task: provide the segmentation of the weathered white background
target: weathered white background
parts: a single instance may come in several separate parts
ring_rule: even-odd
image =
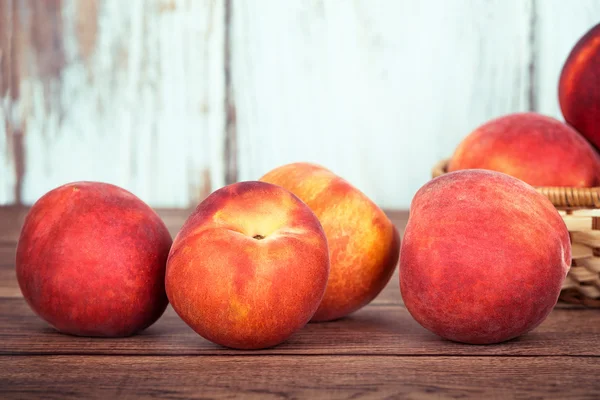
[[[557,102],[557,82],[562,64],[575,41],[600,19],[600,1],[486,0],[285,0],[132,0],[0,0],[0,204],[30,204],[51,188],[73,180],[100,180],[124,186],[155,207],[189,207],[226,182],[255,179],[280,164],[303,160],[321,163],[347,179],[386,208],[407,208],[415,191],[428,180],[432,164],[449,155],[464,136],[484,121],[509,112],[534,110],[561,118]]]

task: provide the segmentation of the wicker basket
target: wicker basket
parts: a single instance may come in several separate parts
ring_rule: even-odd
[[[589,307],[600,308],[600,187],[588,188],[554,187],[536,187],[536,190],[550,199],[565,222],[570,234],[572,246],[572,265],[563,286],[560,296],[560,300],[567,303],[584,305]],[[433,178],[446,174],[448,160],[443,160],[434,166],[432,173]]]

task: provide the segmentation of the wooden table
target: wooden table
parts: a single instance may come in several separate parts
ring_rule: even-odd
[[[504,344],[484,346],[463,345],[440,339],[419,326],[410,316],[401,301],[396,274],[379,297],[368,306],[343,320],[327,323],[310,324],[285,343],[275,348],[262,351],[236,351],[219,347],[203,339],[186,326],[170,307],[157,323],[137,336],[121,339],[98,339],[74,337],[57,333],[32,313],[20,295],[14,272],[14,255],[16,240],[25,210],[18,208],[0,208],[0,398],[46,399],[81,398],[218,398],[235,397],[267,399],[288,398],[402,398],[411,399],[474,398],[479,399],[600,398],[600,311],[570,308],[559,304],[546,321],[532,333]],[[188,214],[184,211],[162,211],[161,215],[174,233]],[[404,212],[389,212],[401,231],[408,215]]]

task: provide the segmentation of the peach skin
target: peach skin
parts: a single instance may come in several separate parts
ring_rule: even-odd
[[[400,241],[398,232],[382,210],[378,207],[364,194],[343,179],[321,166],[308,163],[294,163],[279,167],[267,173],[260,180],[282,186],[295,194],[308,205],[320,220],[328,240],[330,254],[331,268],[327,287],[323,300],[311,321],[328,321],[341,318],[363,307],[375,298],[385,286],[391,277],[398,261]]]
[[[166,275],[166,291],[173,308],[182,319],[201,336],[219,345],[240,349],[257,349],[270,347],[280,344],[305,325],[314,314],[323,296],[328,278],[329,264],[327,241],[319,221],[309,208],[290,192],[280,187],[262,182],[240,182],[217,190],[200,203],[187,220],[175,239],[168,259]]]
[[[559,101],[561,109],[566,121],[571,125],[593,144],[596,148],[600,148],[600,23],[589,30],[584,36],[580,38],[571,51],[563,67],[559,80]]]
[[[527,333],[543,322],[555,305],[571,263],[571,245],[568,231],[561,217],[550,201],[528,184],[503,173],[481,170],[464,170],[443,175],[424,185],[414,196],[400,254],[400,285],[402,297],[409,312],[423,327],[444,338],[454,341],[473,344],[488,344],[502,342]]]
[[[34,311],[56,329],[64,333],[83,336],[114,337],[129,336],[152,325],[163,313],[168,303],[164,287],[166,261],[172,240],[167,228],[154,210],[128,191],[113,185],[97,182],[75,182],[55,188],[40,198],[29,211],[21,231],[16,253],[16,274],[23,296]]]
[[[591,187],[597,185],[600,174],[600,158],[591,145],[571,127],[553,118],[535,113],[529,112],[511,114],[494,119],[484,124],[471,133],[459,144],[448,165],[449,172],[467,169],[484,169],[502,172],[522,180],[534,186],[554,186]]]

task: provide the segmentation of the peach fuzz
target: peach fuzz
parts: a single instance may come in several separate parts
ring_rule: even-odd
[[[561,109],[566,121],[598,148],[600,148],[600,23],[592,28],[575,44],[563,66],[559,80],[559,101]]]
[[[327,287],[323,300],[311,321],[327,321],[341,318],[363,307],[375,298],[387,284],[397,264],[399,252],[400,240],[398,232],[382,210],[365,195],[346,181],[324,167],[308,163],[293,163],[276,168],[268,173],[259,180],[282,186],[295,194],[307,204],[320,220],[328,240],[330,254],[331,268]]]
[[[261,182],[240,182],[217,190],[200,203],[187,220],[175,239],[168,259],[166,275],[166,290],[173,308],[182,319],[201,336],[219,345],[241,349],[257,349],[271,347],[283,342],[307,323],[315,312],[324,294],[329,271],[329,261],[326,237],[318,220],[308,207],[289,191],[277,186]]]
[[[530,112],[511,114],[491,120],[470,133],[457,147],[448,165],[448,172],[467,169],[484,169],[502,172],[522,180],[534,186],[556,186],[589,187],[597,185],[600,174],[600,160],[593,147],[571,127],[553,118],[535,113]]]
[[[167,228],[157,214],[141,200],[126,190],[113,185],[97,182],[75,182],[53,189],[38,200],[26,216],[17,245],[16,272],[19,285],[28,304],[38,315],[59,331],[70,334],[84,336],[113,337],[129,336],[150,326],[162,315],[168,303],[164,287],[166,261],[172,240]]]
[[[568,231],[562,219],[550,201],[530,186],[519,180],[502,173],[480,170],[468,170],[445,174],[424,185],[416,194],[411,204],[410,215],[401,247],[400,262],[400,284],[402,297],[409,312],[423,327],[444,338],[454,341],[475,344],[488,344],[502,342],[519,336],[536,328],[548,315],[556,304],[571,261],[571,246]]]

